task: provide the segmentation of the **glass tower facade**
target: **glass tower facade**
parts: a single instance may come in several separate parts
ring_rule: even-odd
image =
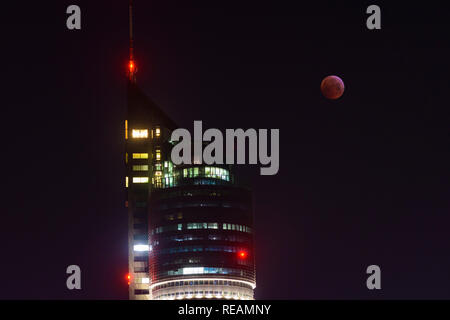
[[[170,160],[170,155],[173,144],[170,140],[171,132],[177,127],[133,82],[129,82],[127,116],[125,123],[126,152],[125,157],[126,170],[125,185],[127,192],[126,205],[128,209],[129,231],[129,298],[135,299],[253,299],[253,291],[256,285],[253,243],[253,212],[251,191],[236,184],[231,167],[226,165],[185,165],[175,166]]]

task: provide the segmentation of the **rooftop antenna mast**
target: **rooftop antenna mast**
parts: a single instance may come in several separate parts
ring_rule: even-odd
[[[136,82],[136,74],[137,70],[134,58],[133,27],[133,1],[131,0],[129,2],[129,37],[130,41],[129,48],[129,57],[128,72],[129,80],[133,82]]]

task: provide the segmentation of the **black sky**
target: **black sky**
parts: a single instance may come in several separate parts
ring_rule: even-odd
[[[203,120],[204,128],[280,128],[280,171],[275,177],[259,176],[257,167],[239,168],[244,181],[252,183],[255,198],[257,285],[257,299],[362,299],[450,298],[449,135],[449,14],[445,2],[375,1],[382,9],[382,30],[370,31],[365,28],[367,1],[270,1],[135,1],[135,37],[138,83],[181,127],[192,128],[193,120]],[[123,122],[125,115],[125,71],[128,49],[128,1],[76,1],[2,3],[1,31],[2,95],[3,177],[0,244],[2,282],[0,286],[0,299],[127,299],[127,219],[123,201],[124,163]],[[341,100],[329,101],[320,96],[320,80],[331,73],[341,76],[347,88]],[[82,270],[82,292],[67,291],[65,268],[71,264],[79,264]],[[365,287],[367,265],[379,264],[382,271],[382,291],[372,292]],[[77,3],[82,9],[82,31],[66,30],[66,6]]]

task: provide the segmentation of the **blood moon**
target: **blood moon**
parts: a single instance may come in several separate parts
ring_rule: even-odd
[[[339,98],[341,97],[343,93],[345,88],[344,83],[340,77],[334,75],[330,75],[330,76],[325,77],[322,81],[320,86],[322,93],[326,98],[334,100]]]

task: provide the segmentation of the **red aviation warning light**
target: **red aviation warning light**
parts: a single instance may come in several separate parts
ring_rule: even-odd
[[[245,250],[241,250],[238,252],[238,256],[240,259],[244,259],[247,258],[247,254],[248,255],[246,251]]]
[[[128,273],[126,276],[126,277],[128,284],[129,285],[130,285],[131,279],[131,275]]]
[[[134,61],[131,60],[129,63],[129,71],[130,73],[134,73],[135,71],[135,65]]]
[[[133,24],[133,5],[132,0],[130,0],[129,7],[129,41],[130,39],[129,48],[129,52],[128,73],[129,81],[136,82],[136,76],[137,68],[134,59],[134,55]]]
[[[134,81],[137,70],[136,64],[134,60],[130,60],[128,64],[128,72],[130,80]]]

